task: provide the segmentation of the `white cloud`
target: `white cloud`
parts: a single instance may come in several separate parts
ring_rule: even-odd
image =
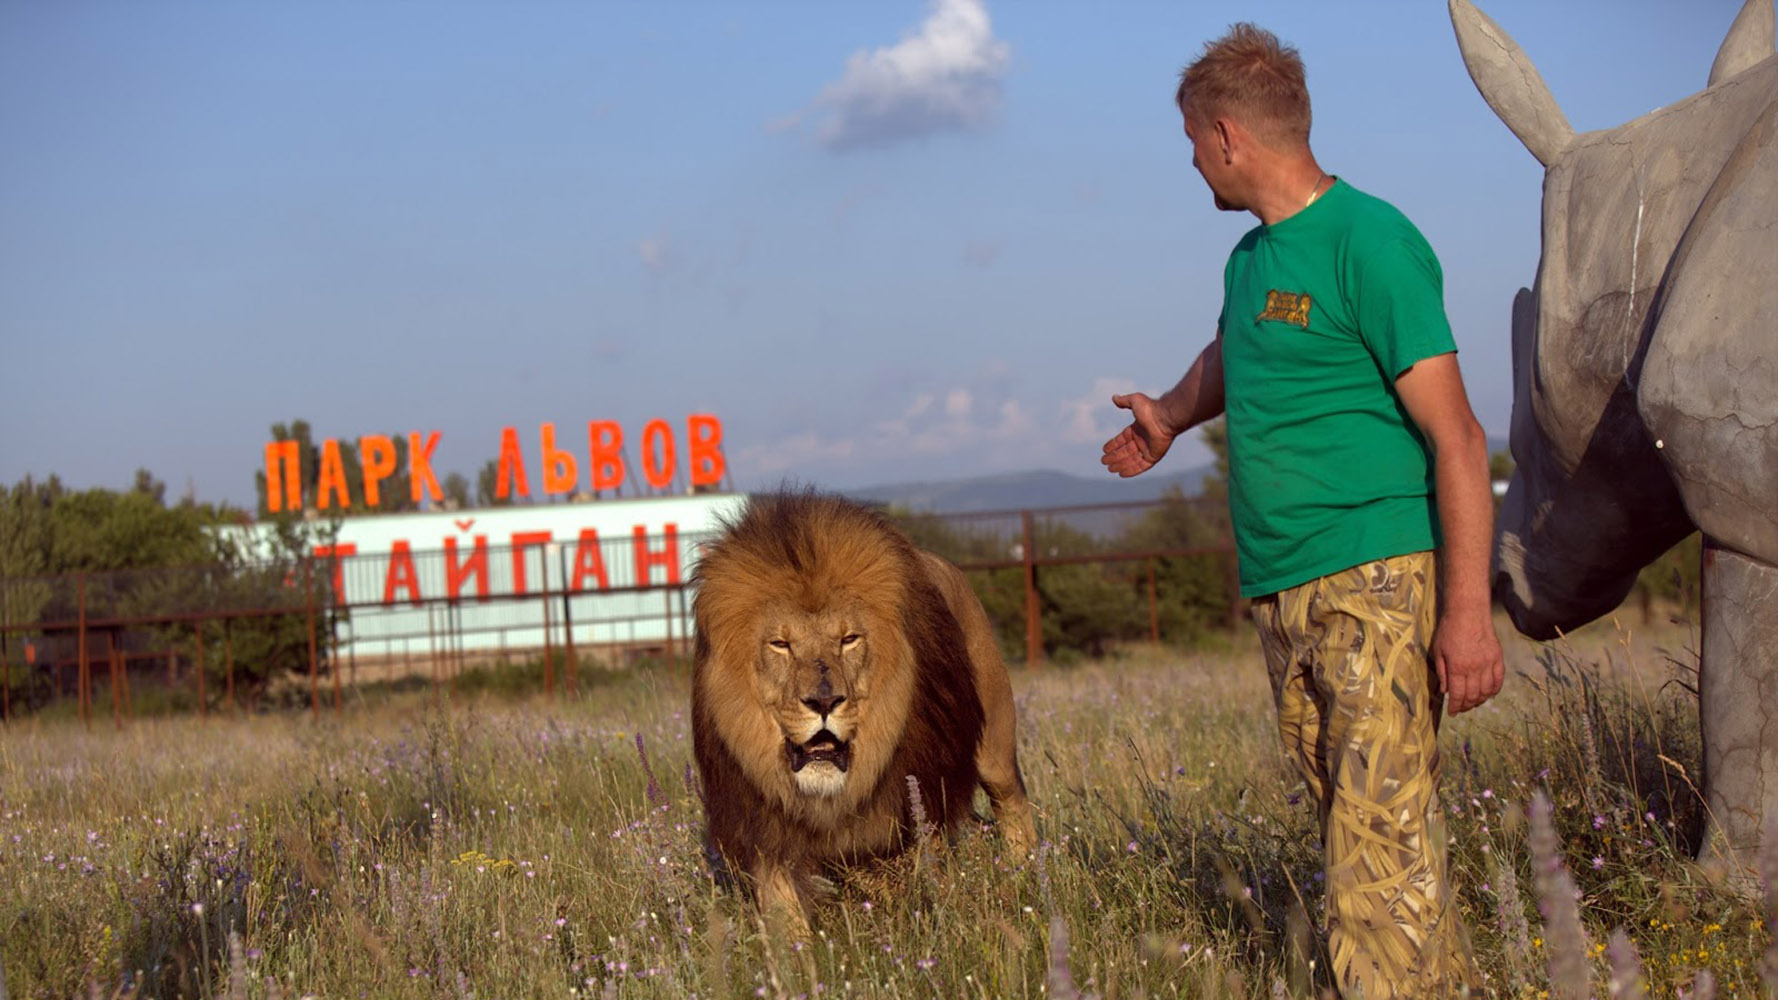
[[[765,483],[787,476],[822,483],[863,476],[875,480],[1055,467],[1086,476],[1096,472],[1101,444],[1128,423],[1127,413],[1112,406],[1111,395],[1137,390],[1139,384],[1127,377],[1099,376],[1075,398],[1021,397],[992,364],[953,383],[908,389],[882,400],[876,411],[887,416],[860,421],[828,420],[818,429],[786,428],[784,437],[737,452],[736,466],[749,481]],[[1177,443],[1169,464],[1179,470],[1207,460],[1207,453],[1195,436]]]
[[[1137,387],[1133,380],[1119,377],[1100,376],[1094,380],[1091,388],[1082,396],[1062,401],[1060,405],[1062,424],[1061,436],[1064,441],[1076,444],[1101,444],[1128,423],[1126,411],[1118,410],[1111,402],[1111,395],[1133,392]]]
[[[999,407],[999,422],[992,432],[995,437],[1002,439],[1009,439],[1037,432],[1036,420],[1018,400],[1005,400]]]
[[[827,440],[814,431],[802,431],[768,445],[756,445],[742,449],[737,456],[737,465],[751,476],[770,478],[792,470],[818,477],[820,467],[827,464],[843,463],[853,455],[856,445],[851,439]]]
[[[973,396],[967,388],[957,388],[951,390],[946,394],[945,405],[945,414],[954,419],[967,419],[972,408]]]
[[[979,384],[952,387],[940,393],[920,393],[900,418],[876,422],[871,428],[867,448],[872,453],[890,455],[948,456],[975,450],[986,444],[1016,444],[1025,453],[1041,436],[1028,408],[1015,399],[1005,398],[980,405],[984,392],[991,397],[1001,395]],[[942,396],[942,406],[933,406]]]
[[[982,0],[932,0],[929,14],[919,27],[895,45],[852,54],[841,78],[825,87],[810,109],[819,121],[818,138],[824,146],[835,151],[886,146],[944,131],[975,129],[991,120],[1000,103],[1003,77],[1010,62],[1010,45],[993,37],[989,15]],[[800,113],[772,124],[773,129],[798,127],[805,117]]]

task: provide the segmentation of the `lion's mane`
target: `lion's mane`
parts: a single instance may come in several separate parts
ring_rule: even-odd
[[[844,499],[805,491],[755,497],[722,538],[706,549],[697,569],[696,628],[692,728],[711,846],[731,864],[750,871],[763,859],[791,871],[800,884],[818,866],[893,853],[908,842],[912,817],[908,776],[915,778],[927,822],[949,829],[968,815],[978,775],[974,754],[985,723],[962,627],[923,565],[920,551],[880,513]],[[870,623],[870,668],[877,676],[869,703],[861,706],[850,774],[844,792],[829,799],[801,795],[784,763],[784,735],[755,690],[762,614],[787,602],[810,614],[849,598],[864,606]]]

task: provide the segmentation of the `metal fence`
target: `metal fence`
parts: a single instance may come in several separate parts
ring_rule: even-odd
[[[197,710],[246,708],[275,684],[288,694],[293,677],[304,688],[309,710],[339,709],[347,686],[385,681],[430,682],[442,696],[466,671],[525,662],[540,668],[543,692],[574,691],[581,669],[622,667],[643,658],[689,656],[691,632],[689,576],[708,534],[633,537],[474,547],[370,555],[310,556],[268,561],[0,579],[0,717],[72,704],[89,726],[104,698],[117,726],[134,715],[143,694]],[[1034,664],[1068,638],[1084,603],[1118,608],[1115,623],[1088,624],[1088,641],[1163,640],[1163,612],[1194,601],[1224,624],[1238,609],[1233,550],[1221,504],[1176,499],[1154,502],[902,517],[899,523],[917,543],[950,559],[968,573],[1010,655]],[[1188,564],[1197,590],[1173,585]]]

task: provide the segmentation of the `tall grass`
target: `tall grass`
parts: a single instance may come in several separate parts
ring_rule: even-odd
[[[734,893],[716,885],[701,843],[701,810],[691,766],[684,667],[664,663],[589,685],[573,700],[514,698],[496,681],[439,705],[430,690],[351,699],[341,720],[291,715],[140,720],[114,734],[59,722],[20,722],[0,736],[0,961],[11,997],[348,997],[1259,997],[1317,995],[1329,987],[1318,942],[1321,871],[1310,808],[1282,759],[1264,673],[1253,648],[1210,656],[1144,651],[1108,662],[1016,673],[1022,760],[1045,842],[1034,858],[1012,858],[981,829],[838,879],[808,945],[778,939]],[[1628,639],[1514,651],[1518,670],[1501,701],[1445,724],[1445,800],[1451,804],[1452,870],[1490,996],[1762,996],[1761,963],[1778,970],[1764,908],[1718,870],[1687,861],[1702,813],[1693,787],[1699,750],[1682,633],[1673,662]]]

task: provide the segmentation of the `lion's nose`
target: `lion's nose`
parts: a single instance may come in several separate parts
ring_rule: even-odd
[[[830,681],[824,676],[813,694],[803,699],[803,703],[812,710],[825,717],[833,712],[834,708],[845,701],[845,696],[834,692]]]

